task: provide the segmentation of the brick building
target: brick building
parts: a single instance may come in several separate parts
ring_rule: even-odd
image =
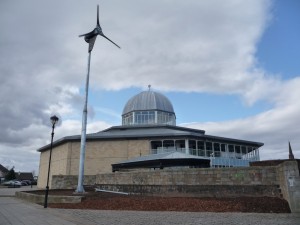
[[[176,116],[172,104],[167,97],[150,89],[134,96],[126,103],[122,115],[122,126],[114,126],[102,131],[86,135],[86,141],[85,166],[84,175],[93,175],[110,172],[113,170],[117,170],[137,168],[158,168],[162,169],[165,167],[207,167],[207,161],[209,161],[209,166],[216,167],[228,167],[249,166],[249,162],[255,161],[259,161],[259,149],[264,143],[214,136],[205,134],[205,130],[200,130],[176,126]],[[78,175],[80,151],[80,135],[68,136],[54,142],[53,147],[51,164],[50,185],[52,175]],[[40,161],[38,187],[45,187],[47,175],[50,149],[50,145],[46,145],[37,150],[40,152]]]

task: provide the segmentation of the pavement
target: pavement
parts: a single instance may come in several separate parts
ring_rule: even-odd
[[[28,187],[23,187],[21,188],[0,188],[0,225],[84,225],[130,225],[160,225],[158,224],[165,225],[169,224],[176,225],[190,225],[203,224],[208,225],[212,224],[217,225],[251,225],[255,224],[264,225],[300,225],[300,213],[285,214],[259,213],[236,213],[182,212],[161,212],[129,211],[92,210],[68,209],[56,209],[48,208],[44,209],[43,206],[31,203],[12,197],[15,191],[20,191],[32,189]]]

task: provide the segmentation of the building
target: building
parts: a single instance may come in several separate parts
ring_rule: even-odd
[[[84,175],[92,175],[114,171],[139,168],[162,169],[166,167],[217,167],[226,167],[249,166],[249,162],[259,160],[259,149],[264,143],[214,136],[205,134],[205,130],[200,130],[176,126],[176,116],[172,104],[167,97],[159,93],[153,91],[149,89],[148,91],[144,91],[132,97],[125,105],[122,115],[122,125],[111,127],[105,130],[87,135]],[[53,147],[51,164],[50,185],[52,175],[78,175],[80,151],[80,135],[74,135],[65,137],[54,142]],[[40,160],[38,187],[45,187],[48,168],[50,144],[37,150],[41,153]]]
[[[6,175],[9,171],[9,170],[0,164],[0,183],[4,180]]]
[[[33,181],[34,179],[33,173],[31,172],[16,172],[15,175],[16,175],[16,179],[21,181],[26,180],[28,180]]]

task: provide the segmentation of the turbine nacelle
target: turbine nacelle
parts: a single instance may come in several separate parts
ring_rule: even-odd
[[[99,22],[99,5],[97,5],[97,23],[96,28],[92,31],[88,33],[80,35],[78,36],[80,37],[84,37],[85,40],[88,44],[89,42],[89,52],[93,51],[92,50],[97,37],[97,35],[99,35],[105,38],[119,48],[121,47],[119,46],[107,37],[106,37],[102,31],[102,29]]]

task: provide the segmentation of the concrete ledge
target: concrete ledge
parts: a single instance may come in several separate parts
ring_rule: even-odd
[[[48,203],[80,203],[82,200],[83,196],[58,196],[48,195]],[[15,197],[16,197],[23,200],[35,203],[40,204],[44,203],[44,200],[45,196],[43,195],[34,194],[26,192],[17,192],[15,193]]]

